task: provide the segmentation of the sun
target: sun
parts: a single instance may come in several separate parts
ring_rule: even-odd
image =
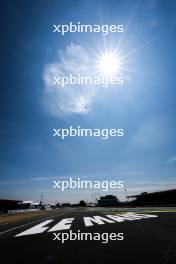
[[[118,56],[115,54],[110,52],[106,52],[105,54],[99,57],[97,64],[97,69],[100,74],[104,76],[110,77],[115,75],[119,72],[120,66],[120,64]]]

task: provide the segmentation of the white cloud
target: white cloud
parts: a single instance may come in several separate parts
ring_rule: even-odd
[[[92,62],[86,50],[82,46],[71,43],[64,51],[58,50],[58,56],[56,62],[44,65],[43,79],[45,84],[44,93],[44,104],[46,111],[55,116],[67,116],[73,113],[86,113],[90,110],[96,94],[95,87],[88,85],[71,85],[69,84],[62,87],[58,85],[53,85],[53,80],[55,76],[68,76],[72,73],[75,77],[78,73],[82,76],[88,75],[90,76],[92,69]]]
[[[176,161],[176,156],[171,157],[169,160],[167,160],[168,165],[170,163],[172,163]]]

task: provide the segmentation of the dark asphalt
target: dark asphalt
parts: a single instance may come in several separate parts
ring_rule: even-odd
[[[28,221],[0,226],[0,260],[2,264],[15,263],[30,263],[34,264],[41,263],[65,264],[70,263],[118,263],[143,264],[148,263],[165,264],[176,264],[176,213],[152,213],[159,216],[156,218],[142,219],[134,221],[128,221],[120,223],[109,223],[102,225],[95,225],[91,227],[85,227],[83,220],[85,216],[101,215],[101,213],[86,210],[72,209],[61,209],[61,210],[49,212],[47,216],[41,217]],[[110,241],[106,244],[101,243],[101,241],[67,241],[63,244],[57,240],[53,241],[53,234],[46,231],[44,233],[19,237],[14,236],[48,219],[54,219],[54,221],[48,225],[51,229],[60,219],[74,217],[75,219],[71,227],[72,230],[76,232],[78,229],[82,232],[97,232],[102,233],[106,232],[111,233],[124,233],[124,241]],[[61,232],[70,232],[65,230]],[[18,226],[23,225],[25,226],[18,227]]]

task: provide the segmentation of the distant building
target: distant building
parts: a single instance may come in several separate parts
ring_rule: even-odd
[[[12,200],[0,199],[0,212],[5,212],[5,213],[11,210],[21,210],[36,209],[40,209],[40,203],[38,203],[31,201],[14,200]]]
[[[127,195],[128,200],[130,198],[135,198],[135,200],[130,202],[130,204],[137,206],[174,206],[176,205],[176,189],[174,189],[170,190],[162,191],[150,193],[144,192],[138,195],[128,196]]]
[[[63,203],[62,202],[61,207],[70,207],[71,206],[70,203]]]
[[[14,210],[18,209],[18,203],[23,201],[18,200],[14,200],[0,199],[0,212],[7,212],[9,210]]]
[[[19,211],[21,209],[29,209],[31,204],[34,202],[32,201],[21,201],[19,202],[18,203],[18,207]]]
[[[32,202],[30,205],[29,209],[40,209],[41,204],[38,202]]]
[[[111,195],[108,195],[100,197],[100,199],[98,201],[98,206],[117,206],[119,203],[119,201],[116,196]]]

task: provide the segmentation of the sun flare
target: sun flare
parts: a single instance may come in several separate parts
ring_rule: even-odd
[[[119,60],[117,55],[110,52],[107,52],[107,53],[99,57],[98,63],[97,64],[97,68],[99,73],[104,76],[108,76],[108,77],[116,75],[119,72],[120,66]]]

